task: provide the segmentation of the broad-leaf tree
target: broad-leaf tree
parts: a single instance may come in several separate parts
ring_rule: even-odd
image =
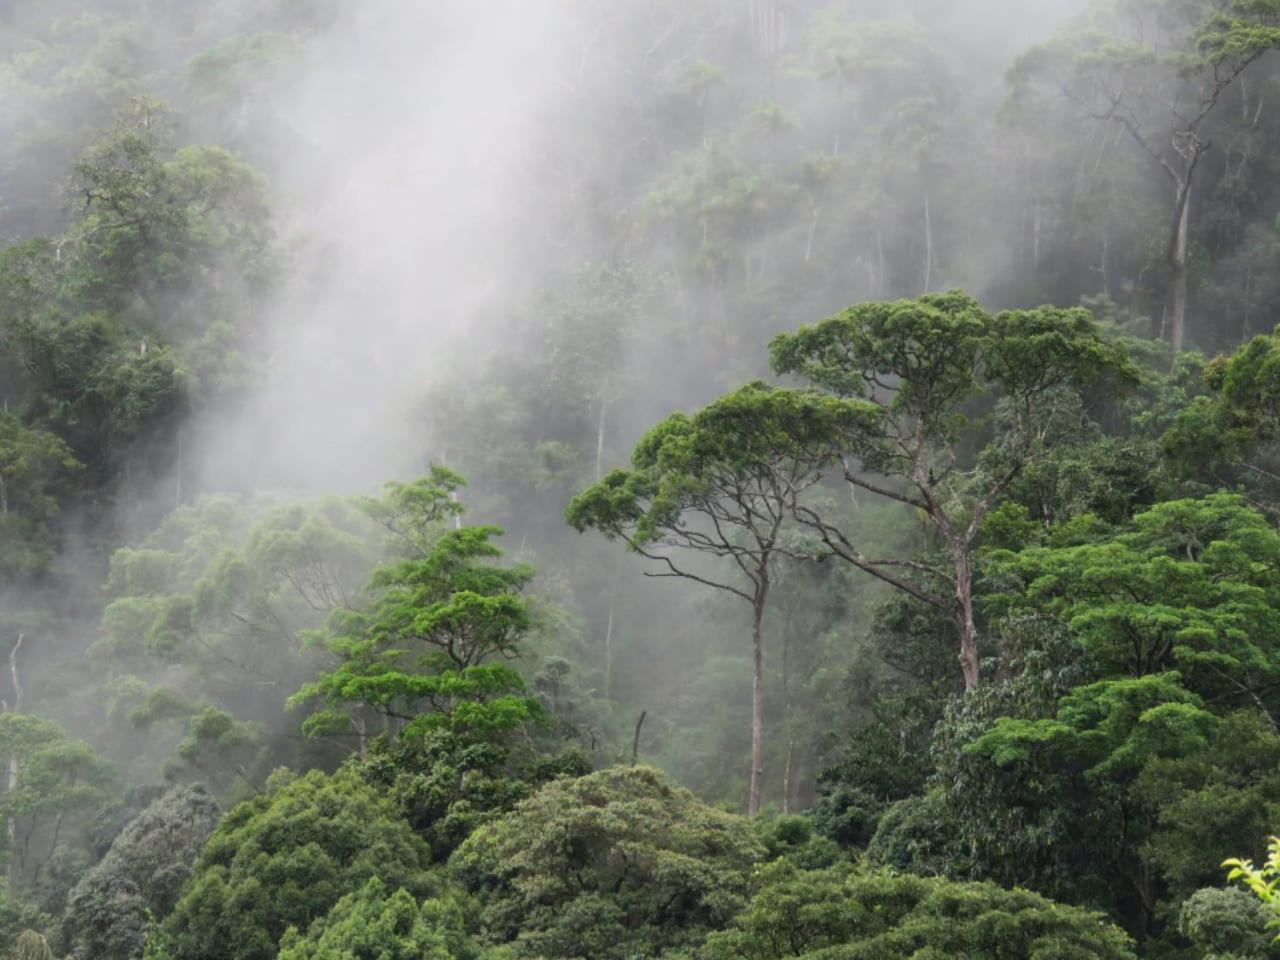
[[[790,957],[859,960],[916,957],[980,957],[986,960],[1024,960],[1030,956],[1076,960],[1131,960],[1135,956],[1128,937],[1098,914],[1053,902],[1024,890],[1009,891],[987,883],[959,883],[948,880],[861,869],[845,863],[822,870],[802,870],[780,860],[761,871],[759,887],[748,908],[736,918],[728,931],[713,933],[698,956],[704,960],[783,960]]]
[[[354,769],[346,769],[331,778],[316,770],[299,778],[281,770],[262,794],[230,810],[212,834],[176,907],[166,919],[156,947],[173,960],[272,960],[281,938],[289,928],[307,929],[313,921],[322,919],[339,900],[376,876],[391,888],[404,888],[416,897],[431,893],[436,887],[425,871],[428,860],[427,848],[402,819],[392,803],[367,784]]]
[[[591,527],[623,541],[634,551],[658,565],[650,576],[684,578],[738,598],[751,606],[753,675],[751,728],[752,756],[747,813],[759,812],[763,771],[763,637],[765,616],[777,563],[798,550],[786,535],[788,523],[808,490],[816,485],[838,453],[837,437],[874,426],[878,411],[869,403],[753,383],[730,393],[692,415],[675,413],[649,431],[634,450],[631,470],[615,470],[576,497],[567,508],[566,518],[579,532]],[[720,562],[716,565],[699,564],[699,556]]]
[[[362,758],[367,754],[368,725],[366,711],[373,710],[390,730],[392,722],[405,727],[400,733],[416,737],[437,729],[448,729],[486,738],[504,734],[541,714],[538,702],[528,695],[523,677],[505,661],[514,658],[532,621],[527,599],[520,594],[534,574],[528,565],[499,565],[500,551],[491,541],[503,531],[493,526],[446,526],[445,519],[456,517],[460,508],[453,496],[462,478],[439,466],[415,483],[389,485],[385,498],[366,503],[366,510],[385,527],[396,558],[376,568],[366,584],[367,604],[339,607],[314,636],[338,662],[292,697],[294,705],[318,700],[324,708],[307,719],[303,729],[312,733],[355,731]]]
[[[937,537],[946,565],[935,565],[908,557],[879,558],[864,552],[857,535],[805,502],[794,513],[836,556],[954,617],[960,636],[959,660],[968,690],[979,685],[978,631],[973,592],[975,551],[985,518],[1023,472],[1081,434],[1088,420],[1081,393],[1129,380],[1134,374],[1123,349],[1107,340],[1085,310],[1049,308],[1005,311],[993,317],[970,297],[958,291],[899,302],[860,304],[795,333],[779,335],[770,345],[775,372],[798,376],[839,397],[857,399],[872,409],[849,423],[838,443],[843,477],[854,488],[897,501],[923,513]],[[822,437],[821,452],[829,450],[830,439]]]
[[[706,805],[650,766],[613,767],[581,778],[556,781],[545,786],[502,819],[479,828],[449,861],[452,875],[483,898],[485,927],[492,941],[511,944],[517,957],[620,960],[694,946],[710,931],[728,922],[746,903],[753,866],[766,853],[749,820]]]
[[[1231,494],[1216,494],[1200,500],[1167,501],[1151,507],[1119,531],[1086,521],[1057,532],[1064,542],[1030,547],[1016,554],[995,551],[989,558],[992,610],[1037,610],[1051,614],[1068,626],[1094,664],[1107,675],[1141,676],[1177,668],[1188,688],[1218,703],[1263,707],[1276,715],[1275,687],[1280,680],[1280,577],[1280,537],[1267,519]]]

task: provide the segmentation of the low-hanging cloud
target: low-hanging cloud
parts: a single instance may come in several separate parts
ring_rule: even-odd
[[[293,487],[335,489],[361,488],[423,464],[422,440],[406,434],[405,415],[434,371],[464,367],[477,325],[494,328],[485,313],[527,268],[534,247],[519,228],[536,186],[532,164],[540,138],[555,135],[541,123],[560,83],[568,25],[555,4],[492,0],[482,12],[464,0],[409,4],[377,0],[352,6],[308,49],[291,82],[260,110],[258,122],[279,126],[272,138],[284,146],[264,164],[277,195],[281,232],[291,251],[289,277],[266,321],[264,383],[246,402],[194,427],[201,488]]]

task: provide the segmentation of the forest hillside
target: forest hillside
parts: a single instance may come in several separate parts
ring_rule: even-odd
[[[1280,523],[1280,0],[57,0],[0,0],[0,960],[1275,960],[1280,954]]]

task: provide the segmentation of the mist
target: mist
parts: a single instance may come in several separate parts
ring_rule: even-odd
[[[207,931],[182,940],[201,895],[199,851],[225,811],[317,790],[388,798],[383,825],[435,875],[491,827],[519,860],[519,817],[574,808],[577,788],[624,805],[639,797],[736,837],[724,916],[636,922],[660,934],[538,932],[573,910],[522,915],[477,858],[451,880],[484,907],[458,934],[531,959],[534,942],[703,959],[746,930],[752,898],[790,899],[766,863],[1016,887],[1107,916],[1140,956],[1180,956],[1219,864],[1257,839],[1222,828],[1206,866],[1092,821],[1139,810],[1151,838],[1171,823],[1137,779],[1096,787],[1103,761],[1069,784],[1016,769],[1000,732],[1084,717],[1062,706],[1132,680],[1198,718],[1198,744],[1160,761],[1219,763],[1221,728],[1272,757],[1280,657],[1271,658],[1271,544],[1280,461],[1268,366],[1280,304],[1279,83],[1280,13],[1246,0],[264,0],[13,0],[0,4],[0,821],[0,957],[17,916],[61,958],[196,960]],[[186,818],[202,832],[117,958],[83,919],[152,818]],[[1174,560],[1205,578],[1181,632],[1134,667],[1094,620],[1122,605],[1127,630],[1163,598],[1095,587],[1092,549],[1133,552],[1108,577]],[[25,771],[52,769],[49,804],[9,811]],[[1253,563],[1223,572],[1183,527],[1228,540]],[[271,921],[269,960],[293,928],[321,938],[323,913]],[[1239,579],[1259,601],[1241,613],[1212,591]],[[1189,661],[1190,636],[1225,673],[1205,679]],[[352,872],[325,889],[381,897]],[[430,885],[406,866],[406,895],[421,902]],[[1250,810],[1278,810],[1269,780]],[[1000,845],[1005,831],[1025,845],[1025,864]],[[715,861],[696,836],[679,856]]]
[[[610,751],[646,709],[650,751],[706,793],[720,792],[733,764],[710,773],[685,728],[700,725],[698,696],[742,696],[741,614],[685,583],[646,580],[644,565],[564,526],[561,512],[576,489],[626,460],[630,447],[657,420],[767,373],[767,339],[860,301],[962,286],[997,306],[1030,304],[1008,282],[1025,263],[1026,225],[1012,221],[996,195],[1019,177],[1021,160],[996,148],[1006,65],[1029,44],[1049,37],[1083,2],[743,3],[437,2],[413,5],[384,0],[352,6],[224,4],[206,18],[158,7],[148,19],[130,4],[72,5],[61,19],[23,4],[8,22],[16,59],[26,30],[40,50],[37,70],[18,70],[4,117],[16,144],[8,193],[12,237],[76,228],[77,190],[60,174],[44,204],[16,203],[112,123],[101,77],[116,76],[121,93],[172,99],[181,140],[224,145],[257,169],[268,203],[269,284],[242,302],[226,373],[202,374],[201,395],[134,437],[121,467],[102,465],[102,491],[66,504],[60,569],[90,593],[103,581],[108,605],[117,589],[107,571],[114,528],[130,545],[167,544],[197,528],[204,498],[233,494],[250,505],[297,497],[376,493],[386,481],[412,479],[434,463],[462,471],[468,521],[502,524],[506,548],[537,567],[541,593],[564,611],[568,633],[543,643],[544,652],[576,660],[577,682],[603,699],[590,739]],[[90,85],[40,94],[36,79],[90,46]],[[203,269],[209,286],[178,293],[220,320],[228,308],[201,302],[247,282],[227,263]],[[105,650],[94,601],[75,609],[72,649]],[[242,708],[277,732],[295,725],[273,688]],[[798,763],[806,799],[829,745],[817,741]],[[94,738],[97,706],[80,703],[59,714]],[[25,652],[35,673],[53,669],[63,644]],[[165,667],[150,682],[197,686],[198,673]],[[239,549],[260,535],[241,517],[224,546]],[[861,643],[862,623],[813,625]],[[178,365],[197,368],[202,341],[190,341]],[[11,606],[25,609],[37,586],[17,584]],[[841,59],[840,44],[871,60],[868,70]],[[860,47],[861,22],[884,50]],[[166,337],[159,316],[147,336]]]
[[[512,290],[529,290],[535,279],[529,248],[543,245],[528,226],[542,140],[557,135],[546,127],[546,116],[563,79],[569,25],[547,11],[520,3],[500,4],[480,18],[472,5],[372,3],[345,11],[309,49],[290,83],[259,108],[258,122],[279,125],[289,148],[265,159],[271,181],[279,186],[278,214],[281,233],[290,239],[292,277],[265,318],[266,384],[198,438],[201,488],[255,489],[276,486],[332,491],[366,489],[423,467],[430,452],[410,430],[406,417],[432,376],[466,363],[489,337],[502,335],[493,315],[506,307]]]
[[[253,395],[194,424],[190,470],[197,489],[249,490],[276,487],[330,491],[371,490],[388,477],[409,475],[431,460],[447,459],[452,438],[427,434],[409,417],[434,379],[476,368],[520,331],[521,318],[578,263],[627,255],[636,239],[612,240],[574,227],[579,186],[564,166],[599,142],[594,123],[626,107],[627,64],[614,54],[637,22],[646,24],[660,42],[676,44],[663,18],[680,19],[673,7],[610,10],[564,0],[547,4],[499,3],[478,16],[474,5],[373,3],[342,12],[291,67],[288,83],[253,101],[248,138],[269,134],[272,150],[255,154],[273,186],[278,229],[287,242],[289,279],[263,320],[264,385]],[[968,95],[995,106],[1004,90],[1000,65],[1030,42],[1049,35],[1081,3],[1022,4],[985,0],[960,5],[922,3],[913,11],[949,59],[986,61],[994,66]],[[677,357],[658,355],[623,359],[653,386],[630,433],[670,407],[707,399],[705,384],[721,382],[714,358],[703,358],[671,384],[660,373]],[[720,5],[713,37],[751,29],[750,10]],[[791,46],[800,46],[803,14],[779,8]],[[834,274],[829,282],[852,300],[858,285]],[[633,175],[641,184],[659,172],[640,166]],[[693,46],[676,63],[708,53]],[[903,14],[870,6],[861,15]]]

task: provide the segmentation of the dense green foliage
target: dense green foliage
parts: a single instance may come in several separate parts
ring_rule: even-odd
[[[263,795],[235,807],[220,823],[199,857],[192,881],[165,922],[162,948],[171,958],[274,958],[281,936],[291,927],[305,928],[324,915],[348,892],[360,889],[371,877],[418,895],[432,891],[432,883],[424,870],[427,860],[426,848],[397,814],[395,808],[350,771],[330,777],[316,770],[300,778],[284,775],[274,779]]]
[[[905,960],[912,957],[979,957],[1002,960],[1045,957],[1114,960],[1134,957],[1128,939],[1098,916],[1074,908],[1059,906],[1026,891],[1007,891],[989,884],[963,883],[883,872],[871,872],[845,865],[824,870],[798,870],[785,862],[768,867],[749,907],[735,921],[731,929],[710,936],[700,956],[713,960],[745,957],[775,960],[793,956],[832,960]]]
[[[502,957],[499,952],[479,949],[467,936],[461,905],[451,900],[427,899],[419,905],[410,893],[402,888],[390,894],[380,879],[372,878],[357,892],[347,895],[337,902],[325,917],[312,925],[305,938],[292,929],[282,941],[281,960],[478,960]]]
[[[69,895],[62,933],[72,955],[117,960],[140,956],[155,919],[169,915],[200,851],[217,824],[221,810],[211,796],[201,787],[173,788],[150,804],[121,830],[102,859],[78,882]]]
[[[305,686],[293,699],[297,703],[319,698],[328,708],[309,717],[303,726],[305,732],[334,731],[353,727],[343,710],[354,710],[354,726],[365,754],[366,709],[406,723],[399,735],[415,739],[436,730],[450,730],[481,738],[497,737],[541,715],[540,703],[525,695],[525,681],[515,669],[494,660],[516,656],[520,639],[531,625],[527,601],[518,595],[533,576],[526,566],[506,567],[491,562],[502,554],[490,541],[503,531],[493,526],[440,529],[442,520],[459,512],[451,497],[462,479],[442,468],[434,468],[431,475],[413,484],[392,484],[384,501],[370,503],[366,509],[390,532],[392,560],[374,570],[365,589],[372,601],[363,609],[340,608],[331,613],[320,641],[339,664]]]
[[[609,0],[338,4],[329,0],[12,0],[0,16],[0,960],[588,960],[781,958],[1265,960],[1274,956],[1280,820],[1280,326],[1280,0]]]
[[[454,855],[450,872],[485,901],[485,926],[491,938],[514,945],[517,957],[626,958],[696,945],[704,934],[726,923],[745,903],[753,865],[765,852],[747,820],[712,809],[650,767],[611,768],[579,779],[552,783],[521,804],[505,818],[480,828]]]

